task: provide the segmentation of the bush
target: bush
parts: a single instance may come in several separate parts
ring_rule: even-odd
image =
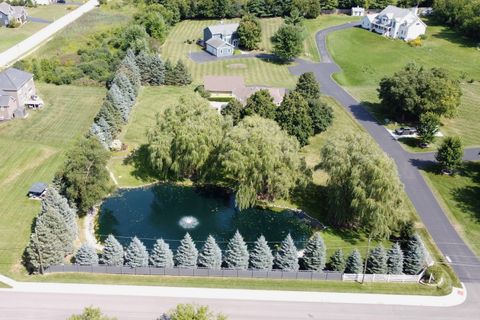
[[[412,47],[418,47],[422,46],[422,41],[420,37],[417,38],[412,40],[407,41],[408,45]]]

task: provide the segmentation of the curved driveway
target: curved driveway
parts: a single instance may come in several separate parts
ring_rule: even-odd
[[[387,154],[395,160],[401,179],[405,186],[406,191],[423,222],[441,251],[450,260],[453,267],[461,280],[466,283],[473,282],[480,282],[480,261],[460,237],[450,222],[425,181],[419,171],[420,167],[433,160],[433,153],[413,154],[405,151],[401,146],[387,131],[382,125],[378,124],[372,115],[355,99],[333,80],[332,74],[342,70],[334,62],[327,49],[326,37],[330,33],[335,31],[353,27],[359,23],[348,23],[322,30],[316,34],[316,40],[322,63],[315,63],[299,60],[299,65],[290,68],[291,73],[299,75],[305,72],[313,72],[321,86],[322,92],[334,98],[352,114],[355,118],[370,134]],[[478,154],[478,149],[471,149],[466,152],[466,159],[476,159],[474,154]]]

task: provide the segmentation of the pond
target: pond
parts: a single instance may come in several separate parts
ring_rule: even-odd
[[[237,212],[230,197],[207,194],[190,187],[165,184],[159,184],[152,187],[121,190],[111,197],[105,200],[100,209],[100,213],[96,229],[97,237],[102,240],[109,234],[115,235],[122,244],[127,245],[133,236],[137,236],[149,247],[153,246],[155,239],[162,238],[168,242],[172,248],[176,248],[187,231],[188,231],[199,247],[209,234],[213,235],[221,247],[225,246],[234,233],[238,229],[247,242],[254,242],[262,233],[272,245],[282,241],[289,232],[299,247],[312,233],[311,228],[289,211],[277,212],[261,209],[249,209]]]

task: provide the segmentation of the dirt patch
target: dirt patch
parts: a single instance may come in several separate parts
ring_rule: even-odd
[[[237,64],[230,64],[226,66],[227,68],[232,69],[245,69],[248,67],[244,64],[239,63]]]

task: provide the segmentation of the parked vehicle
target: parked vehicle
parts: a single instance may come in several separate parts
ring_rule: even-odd
[[[415,128],[407,127],[402,127],[397,129],[393,132],[397,135],[411,135],[416,133],[416,129]]]

